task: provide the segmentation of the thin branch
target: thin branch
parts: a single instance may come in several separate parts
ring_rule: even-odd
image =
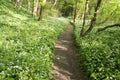
[[[116,24],[110,25],[103,27],[105,28],[100,28],[96,31],[98,32],[103,31],[109,28],[116,27],[120,27],[120,23]]]
[[[117,6],[106,18],[106,19],[98,23],[95,24],[98,25],[99,25],[104,23],[109,20],[118,8]]]

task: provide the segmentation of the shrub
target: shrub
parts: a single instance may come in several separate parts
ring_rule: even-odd
[[[80,61],[81,59],[83,63],[82,65],[84,69],[90,76],[93,80],[119,80],[120,78],[120,58],[119,60],[120,52],[120,40],[119,42],[120,38],[120,32],[119,34],[120,29],[116,28],[113,28],[99,33],[95,33],[95,30],[89,35],[88,36],[83,38],[79,38],[79,33],[80,29],[79,26],[81,25],[77,25],[75,28],[75,30],[74,34],[76,38],[76,43],[78,47],[79,45],[80,55],[81,53]]]

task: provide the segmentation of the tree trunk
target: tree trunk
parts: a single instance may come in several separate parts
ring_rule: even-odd
[[[96,18],[99,11],[100,5],[101,7],[102,0],[98,0],[97,3],[97,5],[95,9],[93,18],[91,20],[90,25],[86,32],[82,35],[83,37],[87,35],[87,34],[91,32],[96,22]]]
[[[33,12],[33,16],[37,16],[38,9],[39,5],[39,0],[34,0],[34,5]]]
[[[46,0],[44,0],[41,2],[39,15],[38,21],[42,20],[42,16],[44,15],[42,15],[44,7],[46,3]]]
[[[19,10],[20,8],[20,0],[16,0],[15,8],[16,6]]]
[[[109,28],[115,27],[116,26],[120,27],[120,23],[116,24],[110,25],[103,27],[105,28],[99,28],[97,32],[103,31]]]
[[[57,3],[58,0],[54,0],[54,1],[53,5],[51,9],[55,7]]]
[[[89,0],[86,0],[85,6],[85,10],[83,16],[83,22],[81,31],[80,36],[83,36],[85,24],[86,22],[86,17],[88,10],[88,8]]]
[[[76,0],[75,1],[75,3],[74,14],[73,22],[75,22],[77,14],[77,5],[78,1]]]
[[[38,21],[42,20],[42,18],[43,6],[41,6],[40,9]]]
[[[30,4],[31,6],[30,0],[28,0],[28,12],[30,9]]]

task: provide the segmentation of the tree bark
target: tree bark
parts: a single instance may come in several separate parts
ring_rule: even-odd
[[[80,36],[83,36],[85,24],[86,22],[86,17],[88,10],[88,6],[89,0],[86,0],[85,6],[85,10],[83,16],[83,22],[81,31]]]
[[[20,8],[20,0],[16,0],[15,8],[16,6],[19,10]]]
[[[44,15],[42,15],[44,7],[46,3],[46,0],[43,0],[40,6],[40,9],[38,21],[42,20],[42,16]]]
[[[82,36],[83,37],[90,33],[92,30],[96,22],[96,18],[100,7],[102,2],[102,0],[98,0],[97,3],[97,5],[95,9],[93,18],[91,20],[89,28],[87,30]]]
[[[77,14],[77,6],[78,0],[75,0],[75,3],[74,14],[73,22],[75,22]]]
[[[58,0],[54,0],[54,1],[53,5],[51,9],[55,7],[57,3]]]
[[[43,6],[41,6],[40,9],[38,21],[42,20],[42,18]]]
[[[28,10],[30,10],[30,6],[31,6],[30,0],[28,0]]]
[[[100,28],[96,31],[98,32],[103,31],[109,28],[116,27],[116,26],[120,27],[120,23],[116,24],[110,25],[103,27],[105,28]]]
[[[34,5],[33,12],[33,16],[37,16],[38,9],[39,5],[39,0],[34,0]]]

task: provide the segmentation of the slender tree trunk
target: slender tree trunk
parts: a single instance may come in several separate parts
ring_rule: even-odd
[[[15,8],[16,6],[19,10],[20,8],[20,0],[16,0]]]
[[[43,6],[41,4],[39,15],[38,21],[42,20],[42,18]]]
[[[28,12],[30,10],[30,6],[31,6],[30,0],[28,0]]]
[[[102,0],[98,0],[97,3],[97,5],[95,9],[93,18],[91,20],[90,25],[86,32],[82,35],[83,37],[87,35],[87,34],[91,32],[96,22],[96,18],[100,7],[102,2]]]
[[[75,3],[74,14],[73,22],[75,22],[77,14],[77,2],[78,4],[77,0],[75,0]]]
[[[42,13],[43,15],[43,10],[46,3],[46,0],[43,0],[41,6],[40,4],[40,9],[38,21],[42,20],[42,15],[43,17]]]
[[[39,0],[34,0],[34,5],[33,12],[33,16],[37,16],[38,9],[39,5]]]
[[[83,36],[85,24],[86,22],[86,17],[88,10],[88,8],[89,0],[86,0],[85,6],[85,10],[83,16],[83,22],[81,31],[80,36]]]
[[[58,0],[54,0],[53,7],[52,5],[51,9],[55,7],[57,3]]]

